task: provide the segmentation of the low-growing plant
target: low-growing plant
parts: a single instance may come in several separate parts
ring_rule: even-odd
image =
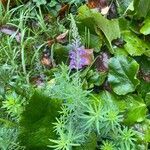
[[[0,149],[5,150],[66,150],[148,150],[150,145],[150,121],[149,117],[150,109],[150,71],[149,67],[150,59],[150,49],[149,40],[150,30],[149,26],[150,22],[150,2],[145,0],[99,0],[79,0],[34,0],[30,1],[26,0],[19,0],[15,3],[11,0],[2,0],[0,3]]]

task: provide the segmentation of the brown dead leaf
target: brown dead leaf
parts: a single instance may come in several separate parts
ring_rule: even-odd
[[[113,2],[111,2],[107,0],[88,0],[87,5],[88,7],[92,9],[96,9],[102,13],[100,14],[107,16],[108,19],[116,18],[118,14],[117,13],[117,8],[115,2],[111,1]]]
[[[105,52],[104,52],[100,53],[100,54],[96,60],[95,63],[95,65],[98,71],[103,72],[107,72],[108,71],[108,67],[109,55]]]
[[[112,89],[109,82],[106,80],[102,86],[103,88],[103,90],[108,90],[106,91],[112,92]]]
[[[143,70],[141,68],[139,72],[139,77],[146,81],[146,82],[150,83],[150,74],[145,74]]]
[[[92,9],[95,8],[102,9],[108,6],[108,4],[107,0],[88,0],[88,4],[87,2],[88,7]]]
[[[5,25],[1,27],[0,28],[0,32],[2,32],[2,33],[12,36],[13,34],[15,38],[18,43],[20,43],[21,39],[21,33],[18,32],[17,29],[14,28],[10,26]]]
[[[42,64],[47,67],[51,67],[51,60],[47,57],[43,57],[41,61]]]
[[[70,7],[70,5],[68,4],[64,4],[66,5],[63,5],[59,11],[58,15],[61,19],[65,17],[66,11],[67,13]]]
[[[55,39],[51,39],[47,41],[47,43],[49,47],[53,45],[52,44],[56,43],[55,42]]]
[[[56,41],[60,43],[64,43],[66,41],[66,37],[69,31],[67,29],[67,31],[63,33],[56,37]]]
[[[48,52],[44,52],[41,60],[42,65],[43,65],[47,68],[51,68],[52,66],[52,62],[50,56]]]
[[[39,75],[32,77],[30,80],[31,83],[37,86],[42,86],[44,83],[44,75]]]
[[[61,43],[65,43],[66,42],[66,38],[69,31],[67,29],[67,31],[55,37],[55,39],[51,39],[47,41],[49,47],[53,45],[51,44],[54,44],[56,42]]]
[[[45,50],[44,49],[43,54],[41,60],[41,64],[47,68],[49,69],[56,66],[54,59],[52,58],[50,53],[50,49],[48,48],[51,48],[47,46]]]

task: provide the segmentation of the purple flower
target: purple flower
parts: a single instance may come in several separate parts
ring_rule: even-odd
[[[93,50],[91,49],[86,49],[82,46],[83,47],[80,47],[70,51],[69,53],[70,63],[70,68],[73,69],[82,69],[82,68],[91,64],[93,60]]]

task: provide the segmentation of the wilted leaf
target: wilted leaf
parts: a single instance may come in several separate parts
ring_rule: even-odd
[[[48,68],[51,68],[53,65],[53,63],[50,57],[50,55],[48,51],[44,51],[43,54],[41,61],[42,65],[43,65]]]
[[[108,0],[88,0],[87,6],[92,9],[96,9],[101,12],[102,15],[107,15],[110,9],[110,7],[108,5]]]
[[[59,11],[59,12],[58,16],[62,19],[65,15],[66,13],[69,9],[70,5],[68,4],[64,5],[63,5]],[[57,2],[56,3],[57,5]]]
[[[21,33],[20,33],[10,26],[3,26],[1,27],[0,28],[0,32],[4,33],[8,35],[13,36],[15,37],[16,41],[20,43],[21,39]]]
[[[145,56],[140,56],[142,57],[137,58],[138,63],[140,64],[140,68],[142,72],[146,75],[150,74],[150,65],[149,67],[150,63],[150,58]]]
[[[107,72],[108,70],[108,65],[109,57],[108,53],[104,52],[100,53],[100,54],[97,58],[95,62],[96,69],[101,72]]]
[[[68,33],[68,29],[67,31],[61,34],[56,37],[57,42],[62,43],[64,43],[66,41],[66,37]]]
[[[135,91],[135,90],[137,86],[140,82],[137,78],[136,76],[138,72],[139,68],[139,64],[133,59],[129,57],[122,56],[118,56],[110,59],[109,64],[109,71],[108,80],[112,87],[115,93],[119,95],[124,95],[131,92]]]
[[[140,56],[142,57],[137,58],[137,60],[140,65],[140,74],[139,75],[141,79],[142,77],[145,81],[150,82],[150,67],[149,66],[150,62],[150,58],[145,56]]]
[[[88,3],[87,4],[89,8],[97,8],[101,9],[107,7],[108,3],[108,1],[106,0],[88,0]]]
[[[37,75],[39,76],[35,76],[31,78],[31,83],[37,86],[42,86],[44,83],[44,79],[43,75]]]

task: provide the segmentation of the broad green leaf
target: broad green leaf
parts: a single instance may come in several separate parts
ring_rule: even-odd
[[[150,10],[150,1],[148,0],[134,0],[134,4],[135,12],[136,16],[140,18],[141,17],[146,17],[148,14]]]
[[[125,99],[127,106],[126,114],[125,116],[124,123],[128,125],[131,125],[137,122],[141,122],[146,118],[147,112],[147,107],[142,98],[139,97],[141,96],[135,96],[127,95],[129,96],[125,97]]]
[[[115,49],[114,47],[114,55],[117,56],[123,55],[124,56],[128,56],[128,52],[123,48],[116,47]]]
[[[95,70],[91,70],[87,72],[85,76],[84,73],[86,72],[82,72],[83,84],[83,88],[85,89],[89,89],[94,87],[94,85],[99,86],[103,84],[107,76],[107,73],[103,72],[99,72]]]
[[[131,22],[128,20],[122,17],[118,19],[119,23],[120,30],[123,31],[129,30],[129,29]]]
[[[123,36],[124,40],[126,43],[124,46],[125,50],[132,56],[140,56],[145,53],[149,48],[150,50],[150,47],[142,40],[133,33],[129,31],[125,31],[124,33],[123,31]]]
[[[122,100],[122,97],[119,96],[114,93],[113,94],[107,91],[103,91],[98,95],[100,95],[100,99],[105,102],[108,102],[109,104],[112,103],[116,104],[118,107],[120,111],[120,112],[124,112],[125,108],[126,110],[126,105],[125,101]]]
[[[132,10],[133,11],[134,10],[133,3],[134,0],[117,0],[118,9],[120,14],[124,14],[124,13],[128,11],[126,10]]]
[[[93,72],[92,76],[89,77],[88,80],[89,83],[93,83],[94,85],[99,86],[103,84],[106,78],[107,74],[108,73],[104,73],[96,72],[97,71]]]
[[[139,64],[133,59],[129,57],[121,56],[117,56],[112,58],[111,58],[109,62],[109,71],[108,80],[112,87],[115,93],[119,95],[124,95],[131,92],[135,91],[136,88],[140,81],[138,80],[136,76],[138,72],[139,68]]]
[[[93,25],[92,27],[95,27],[96,31],[99,32],[99,30],[102,31],[106,38],[108,42],[111,49],[112,54],[113,53],[113,49],[111,43],[111,41],[120,37],[120,32],[119,23],[117,19],[115,19],[109,20],[100,14],[99,12],[90,10],[86,5],[79,7],[79,12],[78,17],[79,21],[85,24],[85,26],[89,26],[89,22],[90,22],[90,26]]]
[[[110,44],[111,49],[112,48],[111,41],[120,37],[120,32],[119,23],[117,19],[109,20],[107,19],[99,13],[93,13],[93,16],[96,22],[97,26],[98,29],[102,30],[102,31],[107,39],[109,44]]]
[[[124,118],[124,123],[128,124],[126,125],[131,125],[137,122],[141,122],[142,121],[146,118],[147,112],[147,110],[146,105],[141,97],[136,95],[119,96],[116,95],[108,92],[106,91],[104,91],[100,93],[100,98],[104,101],[109,103],[113,103],[117,105],[120,110],[120,112],[123,112],[125,119]]]
[[[90,48],[93,48],[95,52],[98,52],[96,53],[100,52],[102,45],[102,38],[99,36],[98,36],[91,34],[90,41]]]
[[[150,18],[149,18],[144,21],[144,25],[141,27],[140,32],[145,35],[149,35],[150,33]]]
[[[58,117],[58,110],[60,110],[60,107],[61,101],[51,99],[40,92],[35,92],[35,93],[31,98],[29,102],[29,104],[27,104],[25,110],[22,115],[22,117],[20,123],[20,131],[19,140],[22,145],[27,146],[25,147],[29,150],[46,150],[48,149],[47,146],[49,143],[49,138],[53,139],[54,137],[55,139],[55,134],[53,130],[53,123],[55,122],[55,118]]]

